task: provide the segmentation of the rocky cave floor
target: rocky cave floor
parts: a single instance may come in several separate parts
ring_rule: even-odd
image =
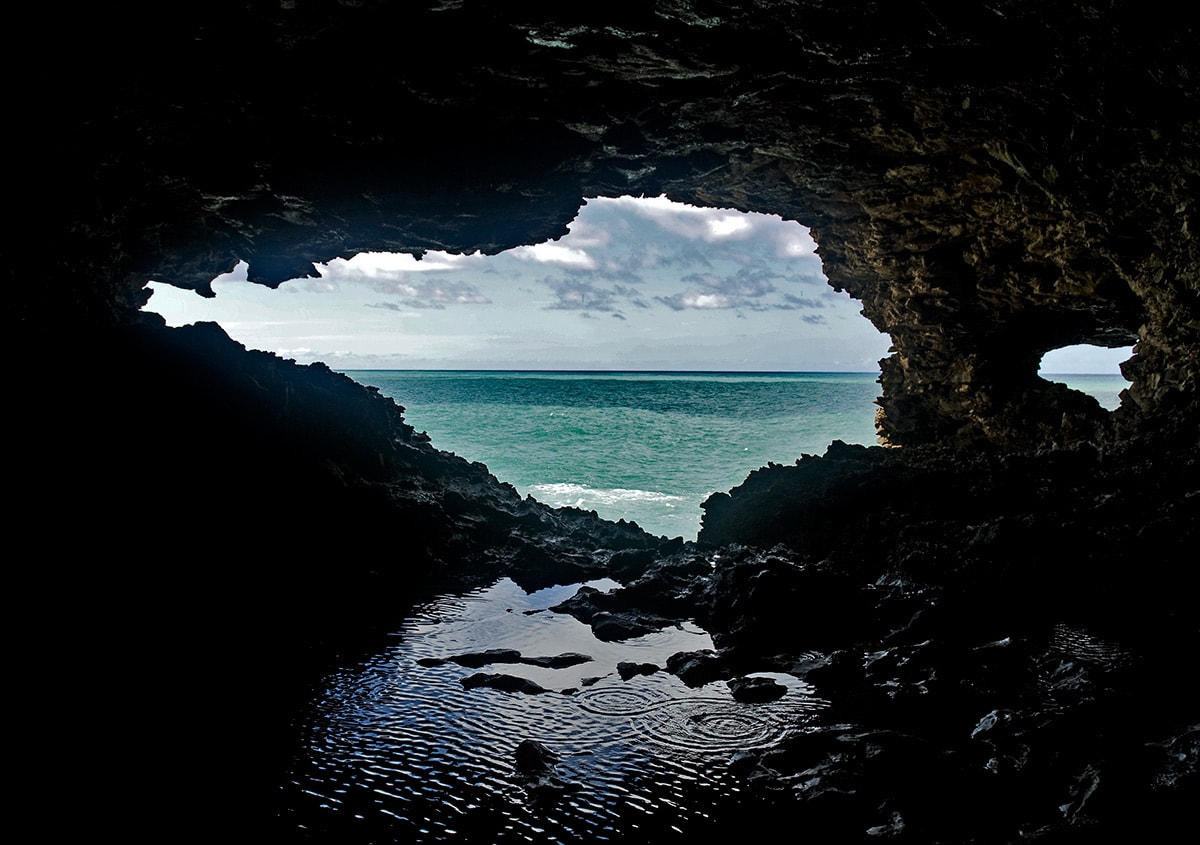
[[[769,698],[779,691],[744,676],[760,671],[792,672],[832,703],[818,727],[767,751],[737,754],[731,766],[768,805],[830,841],[1083,842],[1125,835],[1163,842],[1190,826],[1200,783],[1200,716],[1192,676],[1200,643],[1195,616],[1198,477],[1195,452],[1056,450],[1033,452],[830,445],[825,454],[757,470],[737,489],[710,497],[698,542],[652,537],[633,524],[605,522],[591,512],[546,507],[493,478],[485,467],[439,451],[404,421],[401,407],[319,364],[306,367],[242,348],[212,324],[170,331],[151,320],[98,343],[92,365],[110,377],[64,390],[40,376],[14,388],[47,410],[39,437],[72,447],[16,456],[23,520],[74,560],[69,581],[55,582],[55,569],[28,568],[17,585],[46,618],[70,619],[60,644],[37,663],[43,677],[86,636],[86,652],[73,665],[70,688],[111,691],[92,700],[82,720],[72,693],[36,713],[74,758],[140,760],[137,786],[101,778],[80,800],[95,802],[94,817],[170,832],[186,817],[221,830],[267,808],[295,742],[288,714],[327,668],[371,648],[399,623],[406,597],[511,578],[527,589],[609,576],[622,585],[610,592],[583,591],[560,606],[612,641],[693,619],[712,634],[714,652],[676,655],[662,668],[691,685],[723,680],[742,699]],[[141,539],[117,558],[94,559],[88,551],[122,522],[135,525]],[[135,513],[109,494],[113,483],[147,491]],[[60,521],[66,477],[75,506],[69,532]]]
[[[722,679],[742,701],[769,700],[785,691],[771,682],[745,678],[751,672],[786,672],[805,680],[833,704],[820,727],[763,752],[736,754],[730,763],[750,787],[785,805],[798,823],[835,841],[990,842],[1073,842],[1117,834],[1169,838],[1189,827],[1199,783],[1200,723],[1189,669],[1199,644],[1192,603],[1197,579],[1185,562],[1194,546],[1194,464],[1153,476],[1157,494],[1113,486],[1118,476],[1094,453],[1060,454],[1049,462],[982,456],[969,460],[938,450],[882,450],[833,444],[825,456],[761,470],[730,496],[710,500],[700,543],[616,552],[606,568],[623,586],[608,593],[586,588],[555,609],[589,623],[600,639],[618,640],[693,619],[712,632],[716,651],[674,655],[663,668],[693,687]],[[793,541],[772,546],[712,542],[708,538],[736,536],[740,508],[751,525],[770,501],[787,502]],[[1159,529],[1176,526],[1172,541],[1144,544],[1156,509]]]
[[[735,755],[730,766],[765,803],[827,841],[994,842],[1078,842],[1123,835],[1167,839],[1190,824],[1200,783],[1200,715],[1191,675],[1200,641],[1195,613],[1198,486],[1195,454],[1129,449],[1119,454],[1082,447],[1033,453],[925,447],[889,449],[832,443],[824,455],[759,469],[735,490],[710,497],[697,543],[651,537],[632,524],[606,522],[590,512],[545,507],[493,478],[484,467],[440,452],[404,423],[397,405],[320,366],[298,367],[267,356],[245,356],[217,330],[200,326],[187,337],[206,363],[228,354],[251,384],[274,396],[266,406],[303,395],[306,417],[292,426],[323,443],[326,417],[354,418],[359,443],[339,439],[338,480],[358,525],[388,519],[404,526],[404,539],[390,555],[356,555],[342,521],[325,510],[302,543],[321,543],[323,525],[346,547],[336,580],[326,571],[309,596],[293,581],[273,626],[280,641],[307,636],[318,647],[295,660],[301,678],[335,654],[353,654],[346,634],[383,630],[391,597],[411,590],[419,564],[426,589],[444,591],[510,577],[527,589],[610,576],[622,586],[607,593],[586,588],[556,608],[589,624],[599,639],[620,640],[693,619],[712,634],[715,651],[675,655],[662,667],[692,686],[722,680],[743,700],[767,700],[783,690],[744,676],[757,672],[791,672],[832,703],[818,727],[769,750]]]

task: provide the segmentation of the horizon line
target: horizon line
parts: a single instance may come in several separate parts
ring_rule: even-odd
[[[637,369],[615,368],[525,368],[517,367],[503,368],[499,367],[487,368],[395,367],[347,367],[344,371],[415,372],[481,373],[503,373],[512,372],[577,374],[632,373],[679,374],[781,374],[785,375],[798,374],[835,374],[878,375],[878,371],[846,370],[727,370],[705,369]]]
[[[573,374],[617,374],[630,373],[676,375],[695,374],[734,375],[879,375],[879,371],[849,370],[790,370],[762,369],[758,370],[674,369],[579,368],[457,367],[344,367],[341,372],[433,372],[456,373],[550,373]],[[1038,376],[1044,380],[1047,376],[1096,376],[1125,378],[1120,372],[1039,372]]]

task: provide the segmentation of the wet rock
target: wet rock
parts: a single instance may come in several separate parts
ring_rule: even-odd
[[[632,580],[642,575],[648,567],[660,557],[661,553],[657,550],[623,550],[613,554],[609,562],[609,570],[612,577],[622,582]]]
[[[512,649],[491,649],[481,652],[458,655],[448,658],[449,661],[469,668],[477,668],[487,665],[501,663],[521,663],[522,659],[520,652]]]
[[[617,664],[617,670],[620,677],[626,681],[638,675],[650,675],[658,672],[660,667],[651,663],[641,663],[622,661]]]
[[[534,695],[549,692],[545,688],[530,680],[512,675],[488,673],[477,673],[460,680],[463,687],[469,689],[484,687],[495,689],[507,692],[515,692]]]
[[[698,687],[710,682],[727,678],[731,670],[721,656],[711,650],[692,651],[672,654],[666,661],[666,670],[677,677],[690,687]]]
[[[538,778],[552,773],[559,760],[559,756],[543,743],[537,741],[526,739],[519,744],[514,753],[516,771],[523,776]]]
[[[709,555],[694,550],[661,556],[646,567],[641,574],[604,597],[605,607],[611,610],[635,609],[667,617],[689,616],[695,614],[704,581],[712,572],[713,564]]]
[[[583,622],[588,623],[594,615],[601,610],[600,605],[604,602],[604,598],[607,594],[592,586],[584,585],[579,588],[574,595],[550,608],[552,612],[569,614]]]
[[[530,794],[535,804],[544,804],[553,802],[566,792],[578,790],[580,785],[569,782],[558,775],[557,768],[561,757],[542,742],[526,739],[519,744],[514,753],[515,769],[519,782]]]
[[[881,839],[895,838],[904,833],[906,826],[900,813],[893,811],[890,817],[886,823],[872,826],[866,829],[866,835],[874,838]]]
[[[620,589],[604,593],[592,587],[583,586],[572,597],[551,608],[553,612],[566,613],[590,625],[595,636],[602,641],[619,641],[634,638],[677,624],[677,619],[644,611],[634,602],[629,601]]]
[[[657,631],[675,624],[673,620],[634,612],[613,613],[601,612],[592,616],[591,623],[593,633],[599,640],[609,642],[631,639]]]
[[[533,665],[545,668],[561,669],[591,661],[591,656],[578,653],[567,653],[551,656],[525,657],[516,649],[490,649],[480,652],[474,652],[443,658],[423,658],[417,661],[419,665],[431,667],[452,663],[470,668],[479,668],[486,665],[503,664],[516,664]]]
[[[522,658],[521,663],[555,669],[567,668],[573,666],[592,661],[592,657],[586,654],[570,652],[552,656]]]
[[[733,550],[717,557],[714,570],[705,582],[699,621],[712,631],[717,646],[736,645],[759,654],[788,652],[797,653],[851,637],[862,637],[866,632],[869,603],[864,584],[851,574],[826,563],[806,561],[787,548],[777,547],[768,552],[751,549]]]
[[[731,775],[744,779],[748,777],[751,773],[759,764],[760,754],[756,752],[746,750],[742,750],[735,753],[730,759],[727,765]]]
[[[1182,455],[1167,465],[1145,456],[1115,460],[1086,449],[1034,457],[986,451],[967,453],[940,447],[893,450],[832,444],[822,457],[805,456],[794,467],[774,466],[753,472],[739,488],[705,502],[702,542],[776,544],[772,576],[801,589],[799,573],[788,573],[786,563],[808,571],[817,596],[828,589],[829,613],[816,606],[814,618],[852,636],[855,619],[866,622],[858,611],[874,606],[880,614],[871,624],[887,623],[892,633],[942,623],[936,607],[946,587],[956,590],[956,601],[975,603],[966,616],[957,616],[955,624],[974,623],[982,634],[1018,634],[1006,609],[1021,605],[1025,614],[1061,614],[1066,607],[1079,622],[1126,618],[1134,631],[1141,625],[1131,612],[1161,628],[1165,579],[1183,577],[1192,584],[1186,561],[1197,540],[1186,525],[1164,533],[1164,544],[1147,560],[1137,580],[1123,577],[1125,562],[1136,556],[1143,531],[1177,509],[1162,498],[1189,501],[1200,472],[1195,457]],[[719,554],[715,575],[722,588],[748,582],[747,563],[759,563],[746,551]],[[868,585],[884,594],[855,597],[852,589]],[[715,615],[732,610],[715,595],[710,603]],[[850,579],[839,588],[837,576]],[[884,633],[859,629],[859,635]]]
[[[748,703],[759,703],[777,700],[785,695],[787,691],[787,687],[770,678],[762,677],[742,677],[730,679],[726,682],[735,700]]]

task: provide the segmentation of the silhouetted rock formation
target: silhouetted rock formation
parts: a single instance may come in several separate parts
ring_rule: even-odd
[[[58,760],[140,760],[139,776],[105,783],[79,817],[139,840],[276,822],[266,808],[289,740],[288,706],[331,655],[394,623],[418,583],[511,575],[532,586],[612,572],[631,592],[586,604],[597,617],[649,623],[700,611],[720,641],[719,675],[781,657],[811,676],[852,724],[737,767],[753,779],[800,776],[809,829],[923,841],[1073,841],[1175,822],[1195,789],[1197,711],[1179,685],[1179,655],[1194,654],[1196,452],[1200,439],[1200,257],[1195,223],[1200,145],[1197,33],[1184,4],[1166,11],[1131,2],[828,2],[545,4],[305,0],[235,5],[197,0],[134,13],[108,6],[22,8],[42,57],[7,51],[16,180],[10,195],[8,338],[24,357],[10,386],[20,562],[13,588],[43,627],[30,666],[43,679],[85,641],[90,654],[69,674],[90,693],[84,717],[73,694],[58,693],[36,714],[63,749],[39,758],[59,778]],[[274,286],[330,259],[369,250],[492,252],[561,235],[586,196],[634,193],[777,214],[811,225],[832,284],[851,293],[895,345],[882,367],[880,437],[900,450],[832,448],[826,456],[757,472],[736,490],[708,501],[702,541],[728,549],[688,550],[582,512],[546,509],[411,431],[397,406],[331,372],[244,350],[211,325],[171,331],[139,311],[150,278],[206,292],[211,278],[247,260],[251,280]],[[1109,415],[1089,398],[1036,378],[1042,352],[1080,342],[1136,346],[1122,408]],[[1097,628],[1139,659],[1104,661],[1077,645]]]
[[[1197,440],[1197,250],[1193,218],[1200,97],[1194,84],[1195,30],[1184,12],[1148,14],[1137,4],[998,2],[835,3],[813,1],[732,9],[685,2],[566,10],[488,2],[415,4],[310,2],[233,6],[198,2],[178,5],[168,20],[145,15],[134,28],[103,10],[80,10],[55,22],[57,44],[89,73],[68,78],[40,63],[13,106],[30,127],[23,229],[15,241],[31,259],[43,255],[45,284],[25,285],[16,314],[22,321],[125,321],[148,277],[205,290],[211,278],[245,259],[252,279],[271,285],[312,272],[311,263],[366,250],[497,250],[561,235],[585,195],[666,194],[681,200],[776,213],[812,225],[832,284],[863,300],[865,314],[896,342],[883,370],[882,431],[892,443],[983,440],[1019,446],[1106,439],[1110,430]],[[1035,370],[1044,350],[1080,342],[1123,346],[1137,340],[1129,400],[1113,422],[1092,402],[1039,381]],[[435,52],[409,49],[411,39],[440,46]]]

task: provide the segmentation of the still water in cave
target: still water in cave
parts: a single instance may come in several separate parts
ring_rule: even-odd
[[[528,592],[505,578],[486,588],[460,595],[443,595],[416,609],[389,648],[329,676],[302,724],[302,746],[283,796],[282,816],[295,832],[329,841],[638,842],[684,841],[707,826],[761,811],[762,796],[753,796],[729,768],[739,753],[775,744],[818,723],[827,705],[804,682],[787,675],[770,675],[788,689],[781,699],[764,703],[739,703],[721,680],[692,689],[663,669],[669,655],[712,648],[708,634],[690,623],[621,642],[600,642],[584,623],[550,609],[576,592],[578,584]],[[536,781],[522,775],[516,764],[517,745],[527,740],[543,744],[556,758],[552,771]],[[560,669],[497,659],[495,666],[465,657],[490,649],[514,650],[527,659],[573,653],[590,658]],[[536,694],[468,686],[478,672],[532,680],[546,691]],[[602,581],[590,585],[605,590],[616,584]]]

